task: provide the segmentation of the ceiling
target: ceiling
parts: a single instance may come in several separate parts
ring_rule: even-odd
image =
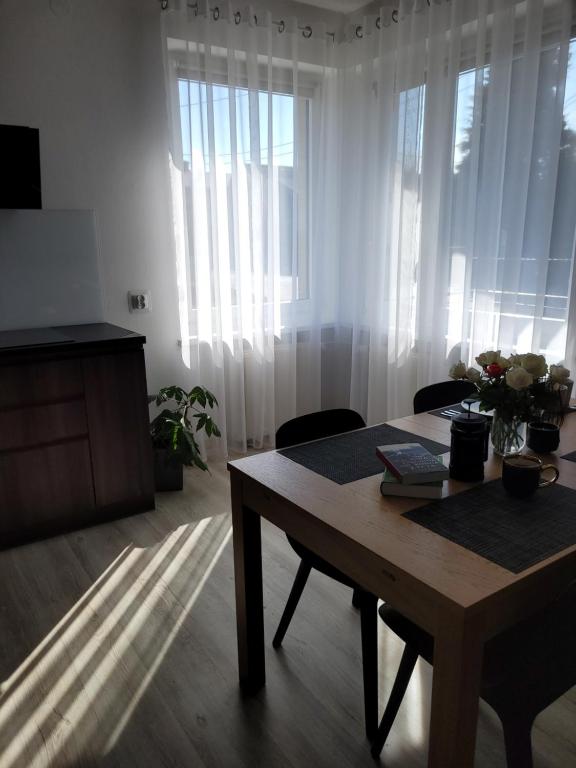
[[[368,0],[296,0],[299,2],[336,12],[348,14],[353,12],[366,5]]]

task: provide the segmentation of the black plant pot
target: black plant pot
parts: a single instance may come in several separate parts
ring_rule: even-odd
[[[181,463],[173,459],[171,453],[168,449],[154,449],[154,465],[155,491],[177,491],[183,489],[183,467]]]

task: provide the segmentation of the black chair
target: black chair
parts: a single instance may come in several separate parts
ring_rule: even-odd
[[[353,589],[353,605],[360,609],[361,619],[362,653],[366,736],[370,739],[374,737],[377,725],[378,705],[377,662],[377,598],[363,589],[347,576],[317,555],[291,536],[287,536],[289,542],[301,560],[290,594],[273,641],[274,648],[280,647],[312,569],[316,569],[335,580]],[[282,449],[301,443],[332,436],[365,427],[365,423],[362,417],[354,411],[346,409],[334,409],[314,413],[295,418],[282,425],[276,433],[276,449]]]
[[[533,768],[531,741],[532,725],[537,715],[576,684],[576,581],[548,607],[487,642],[484,655],[481,696],[497,713],[503,726],[508,768]],[[390,731],[419,656],[433,664],[434,638],[386,604],[379,608],[380,617],[406,644],[392,692],[371,748],[373,757],[378,757]]]
[[[430,385],[423,388],[416,392],[413,402],[414,414],[422,413],[458,403],[476,393],[476,387],[472,382],[463,380],[451,380]]]

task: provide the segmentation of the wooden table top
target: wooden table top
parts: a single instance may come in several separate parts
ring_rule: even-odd
[[[379,490],[380,474],[341,486],[273,451],[229,462],[229,470],[242,476],[248,506],[251,492],[259,513],[291,534],[306,530],[305,543],[323,554],[321,543],[323,530],[333,540],[335,531],[343,547],[334,542],[333,562],[344,565],[347,556],[338,549],[348,549],[349,572],[361,579],[361,569],[356,570],[354,562],[371,564],[373,574],[364,586],[374,589],[380,597],[393,601],[395,589],[387,589],[387,582],[406,587],[417,582],[420,595],[428,589],[430,596],[450,603],[450,609],[472,611],[513,592],[521,585],[529,584],[534,577],[542,583],[542,571],[557,577],[549,580],[550,588],[564,579],[567,570],[576,568],[576,546],[572,546],[517,575],[403,517],[402,512],[430,503],[426,500],[382,496]],[[568,415],[561,430],[561,445],[555,453],[544,457],[545,463],[555,464],[560,470],[559,484],[576,489],[576,464],[559,457],[576,449],[576,415]],[[394,426],[446,444],[450,443],[450,421],[425,413],[388,422]],[[491,453],[485,467],[485,481],[500,477],[502,460]],[[473,484],[449,480],[444,485],[445,496],[470,488]],[[258,505],[258,492],[274,502],[268,515],[265,503]],[[403,612],[412,613],[404,601]],[[448,453],[442,458],[448,464]]]

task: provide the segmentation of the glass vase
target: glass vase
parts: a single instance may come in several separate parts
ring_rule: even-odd
[[[525,446],[526,436],[526,423],[519,418],[505,419],[495,409],[493,416],[491,431],[491,439],[494,453],[501,456],[506,456],[519,454]]]

